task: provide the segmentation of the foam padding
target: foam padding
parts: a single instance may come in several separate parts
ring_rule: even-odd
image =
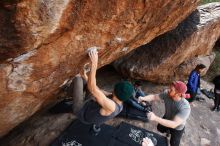
[[[116,131],[114,135],[115,139],[115,141],[125,144],[128,146],[140,146],[142,142],[143,138],[147,137],[151,139],[155,146],[168,146],[166,137],[160,135],[138,127],[122,122],[119,127]]]
[[[115,127],[106,125],[104,123],[101,127],[101,132],[96,136],[92,135],[90,132],[91,125],[87,125],[82,123],[78,120],[76,120],[65,129],[61,135],[52,142],[51,146],[139,146],[142,141],[143,137],[148,137],[152,139],[152,140],[156,145],[154,146],[167,146],[167,142],[165,137],[161,136],[160,135],[132,125],[125,123],[122,122],[119,126]]]
[[[96,136],[92,135],[90,132],[91,125],[87,125],[82,123],[78,120],[75,120],[70,126],[66,128],[62,134],[50,145],[53,146],[105,146],[109,144],[111,140],[111,138],[115,130],[115,128],[114,127],[103,124],[101,127],[101,129],[100,133]]]

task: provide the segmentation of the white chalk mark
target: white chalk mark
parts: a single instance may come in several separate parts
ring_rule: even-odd
[[[91,47],[87,49],[87,53],[88,53],[93,50],[94,50],[98,51],[100,48],[101,47],[94,46],[92,47]]]
[[[129,48],[128,47],[124,47],[122,50],[122,52],[124,52],[128,51]]]
[[[115,37],[115,40],[120,43],[124,40],[123,39],[119,37]]]
[[[25,54],[21,55],[17,57],[12,61],[16,62],[21,62],[26,60],[30,57],[34,55],[36,52],[36,50],[33,50]]]
[[[59,87],[61,87],[65,85],[69,80],[70,79],[66,79]]]

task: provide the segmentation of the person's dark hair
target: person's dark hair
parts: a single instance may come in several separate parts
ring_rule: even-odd
[[[114,86],[114,93],[119,100],[124,101],[128,100],[133,95],[134,91],[133,85],[129,82],[127,81],[123,81],[118,83]]]
[[[207,67],[203,64],[198,64],[195,69],[196,71],[200,71],[198,70],[203,69]]]
[[[138,86],[142,86],[142,82],[138,80],[136,81],[135,81],[134,85]]]

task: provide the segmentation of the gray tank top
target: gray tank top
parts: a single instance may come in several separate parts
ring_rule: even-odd
[[[89,99],[84,105],[82,109],[78,112],[77,116],[83,123],[88,124],[93,124],[100,125],[109,120],[113,118],[119,114],[122,110],[123,109],[123,105],[120,105],[115,102],[116,106],[115,111],[109,115],[108,116],[104,116],[100,114],[100,109],[102,108],[98,103],[91,99]]]

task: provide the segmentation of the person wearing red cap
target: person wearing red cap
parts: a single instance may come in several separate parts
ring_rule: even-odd
[[[160,94],[150,95],[148,95],[144,97],[140,97],[138,98],[139,102],[148,101],[148,102],[152,101],[156,101],[163,100],[165,105],[165,114],[162,119],[156,115],[152,112],[147,113],[148,118],[150,121],[154,121],[158,123],[157,130],[163,133],[169,133],[171,134],[170,145],[173,146],[179,146],[181,138],[185,128],[186,121],[188,118],[190,114],[191,110],[189,103],[184,97],[187,90],[187,86],[183,82],[179,81],[175,81],[170,85],[169,90],[164,92]]]

